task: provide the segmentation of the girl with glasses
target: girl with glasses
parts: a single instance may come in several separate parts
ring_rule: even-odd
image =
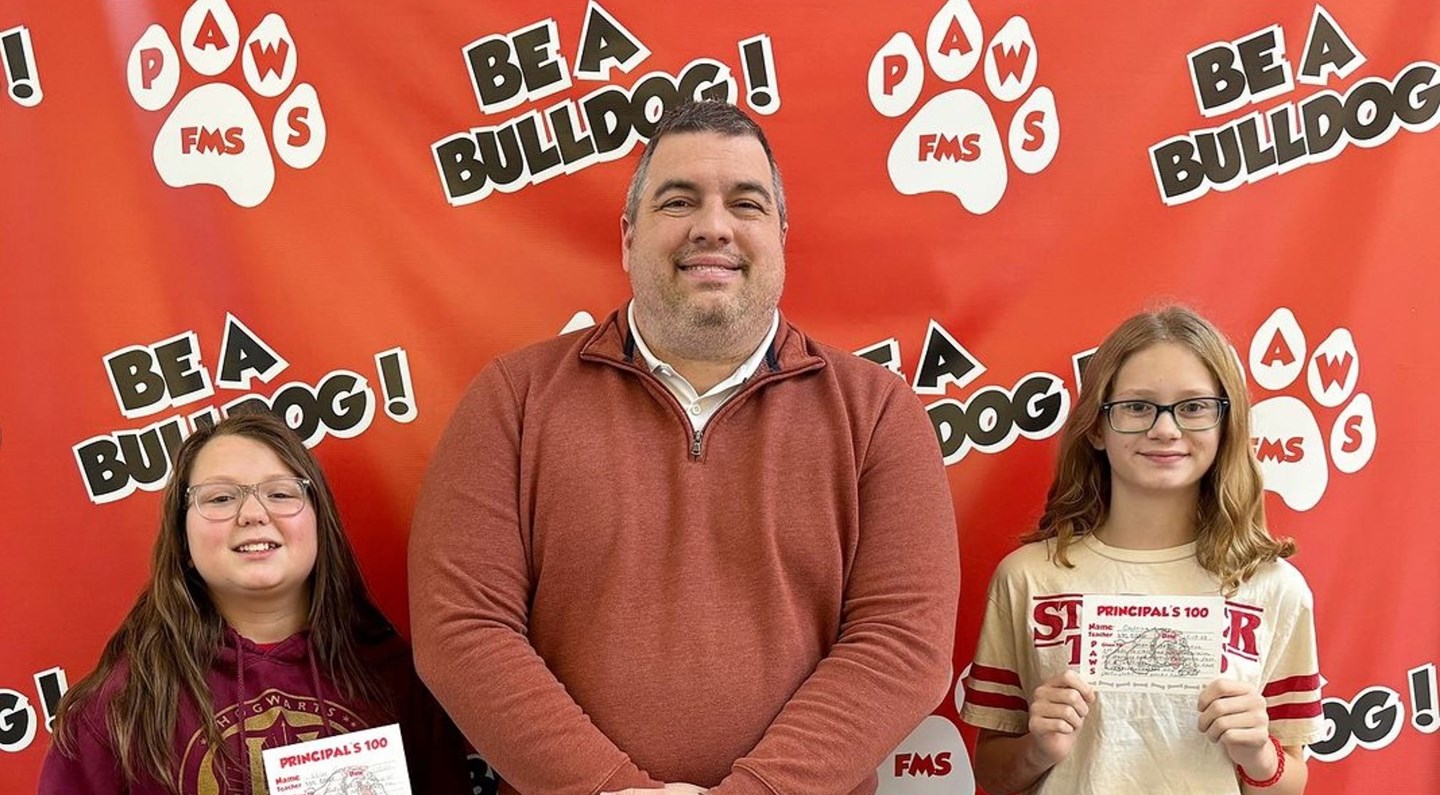
[[[189,437],[178,449],[172,477],[164,493],[159,536],[154,546],[149,583],[103,651],[97,668],[65,694],[54,724],[54,741],[41,772],[39,794],[262,795],[267,791],[260,750],[396,722],[400,724],[415,792],[468,793],[464,741],[415,676],[409,649],[370,599],[319,463],[288,427],[268,412],[232,416]]]
[[[1260,470],[1251,450],[1248,396],[1236,358],[1220,331],[1188,308],[1173,307],[1129,318],[1107,338],[1085,366],[1080,394],[1064,428],[1055,473],[1038,528],[998,566],[991,583],[981,635],[969,677],[962,717],[980,729],[975,755],[976,780],[991,795],[1019,792],[1109,795],[1113,793],[1301,793],[1307,780],[1302,748],[1323,735],[1311,592],[1300,572],[1284,560],[1295,552],[1293,540],[1274,538],[1266,528]],[[1225,628],[1219,676],[1198,692],[1099,690],[1081,675],[1084,595],[1224,596]],[[1127,650],[1185,666],[1186,650],[1171,632],[1153,646]]]

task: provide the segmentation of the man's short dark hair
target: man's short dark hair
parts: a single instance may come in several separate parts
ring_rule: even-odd
[[[626,220],[634,223],[642,195],[650,161],[659,141],[669,133],[711,132],[730,137],[753,137],[759,142],[767,158],[771,173],[778,216],[783,228],[788,216],[782,179],[771,148],[761,127],[749,116],[737,107],[725,102],[709,100],[684,103],[664,112],[647,144],[630,182],[625,209]]]

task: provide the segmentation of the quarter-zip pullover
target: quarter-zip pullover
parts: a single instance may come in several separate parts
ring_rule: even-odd
[[[411,605],[418,669],[478,750],[507,781],[501,792],[585,794],[670,782],[694,782],[716,793],[871,793],[876,765],[948,691],[959,572],[953,509],[933,428],[906,383],[873,363],[812,341],[783,320],[759,370],[695,435],[680,403],[640,360],[622,309],[595,327],[498,358],[470,385],[438,447],[419,502],[410,547]]]

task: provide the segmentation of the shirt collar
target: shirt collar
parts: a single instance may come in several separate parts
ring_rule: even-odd
[[[742,362],[730,376],[719,384],[717,388],[747,380],[757,371],[768,350],[773,343],[778,331],[779,314],[777,309],[772,312],[772,319],[769,330],[759,345],[746,360]],[[655,373],[663,369],[668,372],[678,374],[672,366],[656,357],[645,342],[635,320],[634,311],[634,299],[627,306],[627,321],[635,341],[636,347],[650,372]]]

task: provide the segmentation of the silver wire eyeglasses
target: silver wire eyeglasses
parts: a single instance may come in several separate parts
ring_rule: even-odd
[[[281,477],[249,485],[221,482],[200,484],[189,487],[186,492],[187,497],[202,517],[215,521],[228,520],[238,515],[241,506],[247,495],[253,494],[269,514],[274,517],[287,517],[296,515],[304,509],[310,480],[298,477]]]
[[[1169,404],[1160,404],[1144,400],[1134,399],[1106,402],[1101,405],[1101,410],[1106,414],[1109,425],[1115,432],[1130,434],[1149,432],[1153,427],[1162,413],[1169,413],[1178,428],[1184,431],[1202,431],[1217,427],[1229,406],[1229,400],[1221,397],[1195,397]]]

